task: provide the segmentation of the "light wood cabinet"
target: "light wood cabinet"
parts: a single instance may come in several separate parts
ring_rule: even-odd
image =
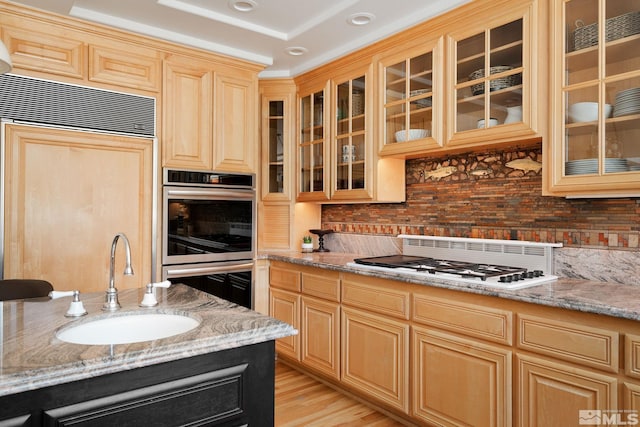
[[[441,148],[444,144],[444,39],[441,35],[432,38],[422,37],[417,42],[403,44],[402,51],[393,50],[391,54],[380,55],[377,59],[377,65],[381,110],[380,126],[378,130],[380,143],[380,156],[413,154]]]
[[[4,277],[42,279],[50,281],[56,290],[78,290],[82,293],[104,291],[109,283],[110,243],[118,232],[125,232],[131,245],[132,263],[136,275],[124,277],[118,269],[115,277],[117,289],[141,288],[151,281],[152,263],[151,255],[152,231],[149,219],[152,214],[152,194],[153,140],[34,126],[7,124],[5,128],[6,143],[5,150],[6,165],[4,169],[5,195]],[[120,247],[117,252],[117,265],[124,265],[124,250]]]
[[[164,62],[164,79],[163,138],[162,143],[163,167],[177,167],[190,169],[213,170],[213,73],[212,64],[187,57],[174,56]]]
[[[273,288],[270,291],[270,315],[275,318],[289,324],[300,331],[300,295],[295,293]],[[276,340],[276,351],[280,354],[294,360],[300,360],[300,335],[298,334]]]
[[[512,371],[512,354],[510,350],[429,328],[414,326],[412,330],[412,341],[413,415],[427,423],[442,425],[510,426],[512,417],[511,375]]]
[[[580,197],[596,196],[627,196],[640,194],[640,145],[637,141],[640,134],[640,61],[635,53],[640,47],[640,28],[637,23],[640,12],[638,2],[631,0],[575,0],[567,1],[553,0],[551,11],[551,95],[549,146],[544,162],[549,165],[545,178],[545,193],[553,195]]]
[[[258,101],[259,103],[257,72],[216,66],[214,77],[214,135],[213,146],[214,150],[213,169],[221,171],[250,173],[256,172],[259,149],[258,138]]]
[[[343,306],[342,311],[342,328],[341,332],[342,348],[342,383],[365,393],[369,397],[383,404],[397,409],[404,413],[409,413],[409,365],[408,361],[409,347],[409,325],[405,322],[378,315],[373,315],[364,311]]]
[[[111,41],[102,45],[96,44],[88,44],[88,80],[100,83],[153,92],[159,92],[162,79],[162,65],[160,54],[157,50],[131,44],[117,43]]]
[[[320,372],[336,380],[340,380],[340,304],[306,296],[301,296],[301,325],[300,334],[302,338],[302,344],[300,361],[304,365]]]
[[[540,104],[545,99],[537,99],[546,75],[538,69],[539,58],[546,54],[544,43],[545,37],[544,16],[540,15],[544,1],[511,1],[508,6],[495,4],[476,14],[472,14],[473,22],[469,21],[447,34],[447,74],[450,78],[447,85],[448,100],[447,123],[447,147],[472,147],[541,136],[538,120],[538,111],[544,111]]]
[[[600,411],[610,419],[619,419],[632,425],[640,407],[639,357],[640,327],[636,321],[533,304],[346,272],[341,272],[280,262],[272,262],[272,292],[278,286],[297,291],[287,293],[300,296],[302,347],[308,346],[308,363],[293,362],[333,384],[403,418],[420,425],[475,426],[556,426],[579,425],[579,411]],[[340,341],[340,380],[336,379],[333,361],[337,333]],[[341,325],[339,333],[334,329],[338,316]]]
[[[596,410],[605,411],[614,411],[618,409],[618,382],[615,377],[580,368],[568,364],[518,354],[516,358],[517,362],[518,382],[517,381],[518,426],[536,426],[563,427],[569,425],[580,425],[579,419],[580,411]]]

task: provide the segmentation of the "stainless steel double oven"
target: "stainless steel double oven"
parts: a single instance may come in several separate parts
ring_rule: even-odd
[[[237,174],[169,169],[163,169],[162,255],[162,279],[177,283],[182,283],[249,308],[253,308],[253,270],[256,240],[256,209],[255,176],[251,174]]]

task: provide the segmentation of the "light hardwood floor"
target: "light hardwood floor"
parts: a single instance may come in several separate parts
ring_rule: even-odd
[[[367,406],[309,377],[278,361],[276,365],[275,390],[275,427],[295,427],[299,426],[318,427],[347,426],[388,427],[402,426],[404,425]]]

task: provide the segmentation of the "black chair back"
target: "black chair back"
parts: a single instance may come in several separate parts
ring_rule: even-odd
[[[0,280],[0,301],[14,300],[19,299],[33,298],[46,297],[53,290],[53,286],[48,281],[33,279],[6,279],[4,280]]]

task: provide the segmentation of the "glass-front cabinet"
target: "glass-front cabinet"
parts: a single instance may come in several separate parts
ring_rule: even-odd
[[[534,53],[539,51],[546,54],[542,47],[545,34],[538,30],[537,2],[520,5],[515,5],[508,15],[499,16],[494,13],[491,17],[476,16],[478,24],[448,34],[448,74],[451,78],[448,87],[447,146],[470,146],[480,144],[484,145],[529,137],[539,137],[536,120],[536,112],[541,102],[548,102],[543,94],[534,93],[532,88],[543,89],[538,84],[541,79],[538,71],[541,58]]]
[[[334,199],[342,197],[355,198],[358,192],[362,192],[370,186],[370,168],[366,167],[368,161],[371,157],[369,153],[371,147],[369,125],[366,105],[367,101],[366,97],[370,94],[366,74],[356,78],[332,84],[334,105],[336,118],[332,142],[335,146],[332,155],[335,167],[333,169],[331,197]],[[368,198],[370,195],[365,192],[364,197]]]
[[[552,86],[554,97],[551,122],[553,148],[550,163],[554,166],[547,177],[551,193],[570,196],[609,195],[640,195],[640,55],[640,0],[577,0],[563,1],[555,0],[552,15],[556,38],[552,41],[554,54]]]
[[[442,147],[443,141],[442,110],[443,106],[442,99],[443,38],[440,37],[430,42],[422,42],[414,48],[404,49],[401,54],[395,53],[379,60],[380,90],[382,101],[382,127],[380,131],[381,155],[408,154]]]
[[[298,201],[323,201],[329,199],[328,169],[325,167],[329,153],[326,139],[328,135],[327,129],[328,121],[325,112],[325,96],[326,88],[299,97],[299,124],[300,122],[298,145]]]

